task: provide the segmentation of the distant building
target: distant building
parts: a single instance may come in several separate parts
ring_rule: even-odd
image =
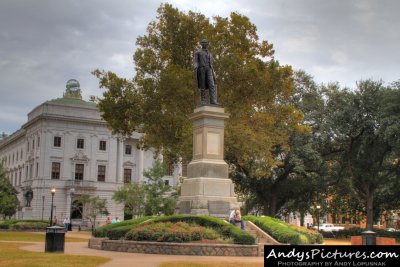
[[[124,218],[123,206],[114,202],[111,198],[114,192],[125,183],[140,183],[145,181],[143,170],[150,168],[155,161],[152,149],[145,151],[137,148],[138,141],[141,137],[141,133],[135,133],[128,138],[124,138],[112,135],[94,102],[89,102],[82,100],[80,85],[78,81],[72,79],[67,82],[63,97],[45,102],[32,110],[28,115],[28,121],[17,131],[9,136],[2,135],[0,142],[0,159],[7,170],[10,181],[19,192],[20,207],[15,217],[21,219],[49,219],[51,210],[51,188],[55,187],[53,214],[57,216],[59,223],[65,217],[69,217],[72,212],[73,224],[84,223],[79,212],[71,210],[71,204],[79,195],[86,194],[107,199],[110,216]],[[182,172],[181,168],[173,168],[164,179],[166,183],[173,185],[177,184]],[[103,223],[105,218],[100,218],[99,223]]]

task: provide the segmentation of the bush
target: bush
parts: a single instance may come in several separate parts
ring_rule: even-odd
[[[145,241],[170,242],[179,242],[177,243],[195,241],[206,239],[210,240],[218,238],[218,234],[214,230],[193,224],[189,224],[185,222],[179,222],[175,223],[167,222],[153,222],[137,226],[126,234],[125,238],[126,240]]]
[[[114,240],[123,238],[128,231],[133,229],[136,226],[150,219],[155,223],[162,222],[169,222],[173,223],[180,222],[185,222],[190,225],[191,224],[196,224],[203,227],[210,228],[220,235],[225,239],[232,239],[235,244],[255,244],[255,238],[246,232],[224,221],[214,217],[208,216],[199,216],[177,215],[172,216],[152,217],[143,217],[118,223],[112,224],[105,226],[97,228],[94,234],[95,237],[107,237]],[[210,232],[211,238],[214,234]]]
[[[3,220],[5,221],[0,221],[0,229],[9,229],[9,227],[12,223],[13,224],[17,222],[17,220]]]
[[[48,223],[42,222],[17,222],[17,223],[10,225],[10,229],[13,230],[46,230],[47,226],[48,228]]]
[[[164,221],[177,222],[181,221],[184,222],[197,224],[204,227],[210,228],[214,230],[221,235],[224,239],[232,239],[235,244],[255,244],[255,238],[246,232],[222,220],[215,217],[209,216],[200,216],[178,215],[173,216],[168,216],[158,217],[154,219],[154,222],[160,222]]]
[[[331,233],[332,232],[327,232],[321,231],[321,234],[326,238],[349,238],[352,236],[361,236],[362,234],[366,229],[361,228],[357,227],[351,227],[353,228],[346,229]],[[376,234],[377,237],[386,237],[395,238],[396,240],[400,240],[400,232],[390,232],[383,229],[373,229],[373,230]]]
[[[37,220],[7,220],[5,221],[0,221],[0,229],[21,230],[44,230],[48,227],[48,223],[47,221]]]
[[[145,217],[141,217],[116,223],[112,223],[101,227],[96,228],[93,234],[94,237],[107,237],[113,240],[116,240],[121,238],[130,230],[136,225],[146,221],[154,217],[150,216],[143,216]],[[115,232],[117,233],[114,233],[114,229],[116,229]],[[109,236],[110,234],[112,238]],[[118,238],[115,237],[120,237]]]
[[[270,217],[266,217],[244,216],[244,219],[251,221],[261,228],[263,230],[269,234],[279,242],[284,243],[295,244],[293,245],[307,244],[322,243],[323,239],[322,235],[315,231],[291,225],[277,219]]]

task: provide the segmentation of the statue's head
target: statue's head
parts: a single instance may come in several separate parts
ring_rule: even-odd
[[[202,48],[206,48],[207,47],[209,43],[207,39],[203,39],[203,41],[202,39],[200,43],[202,47]]]

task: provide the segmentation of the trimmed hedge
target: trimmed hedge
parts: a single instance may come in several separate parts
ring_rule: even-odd
[[[352,227],[352,228],[336,231],[332,233],[333,232],[327,232],[321,231],[321,233],[324,237],[325,238],[349,238],[352,236],[360,236],[366,229],[361,228],[357,227]],[[383,229],[373,229],[373,230],[376,234],[377,237],[385,237],[394,238],[398,241],[400,241],[400,232],[390,232]]]
[[[107,237],[112,240],[116,240],[120,239],[125,236],[125,234],[135,226],[148,220],[153,218],[155,217],[149,216],[143,216],[145,217],[141,217],[116,223],[112,223],[101,227],[96,228],[92,235],[95,237]]]
[[[309,244],[322,243],[323,239],[322,235],[315,231],[291,225],[277,219],[267,216],[263,217],[249,216],[244,216],[243,219],[251,221],[274,238],[281,243],[287,243],[296,245],[305,244]]]
[[[128,232],[125,237],[126,240],[145,241],[168,242],[178,242],[176,243],[196,241],[207,239],[208,240],[215,240],[220,236],[213,229],[200,226],[193,224],[189,224],[185,222],[179,222],[175,223],[169,222],[152,222],[141,225],[138,225],[133,229]]]
[[[141,224],[150,219],[151,219],[151,222],[185,222],[189,224],[196,224],[200,226],[211,228],[214,230],[224,238],[228,239],[231,238],[235,244],[255,244],[255,238],[246,232],[224,221],[214,217],[208,216],[199,216],[177,215],[172,216],[152,217],[142,217],[117,223],[112,224],[97,228],[93,235],[96,237],[107,237],[112,240],[116,240],[121,239],[131,230],[137,225]]]
[[[215,217],[209,216],[200,216],[178,215],[168,216],[158,217],[153,220],[155,222],[166,222],[168,221],[173,222],[177,222],[182,221],[182,222],[198,224],[198,225],[211,228],[213,229],[225,238],[232,238],[235,244],[255,244],[255,238],[251,235],[237,227],[222,220]]]
[[[37,220],[7,220],[5,221],[0,221],[0,229],[19,230],[46,230],[46,229],[49,225],[47,221]]]

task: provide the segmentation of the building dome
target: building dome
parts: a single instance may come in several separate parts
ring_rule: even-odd
[[[67,89],[71,89],[80,88],[80,86],[79,82],[75,79],[71,79],[67,81],[66,86]]]

